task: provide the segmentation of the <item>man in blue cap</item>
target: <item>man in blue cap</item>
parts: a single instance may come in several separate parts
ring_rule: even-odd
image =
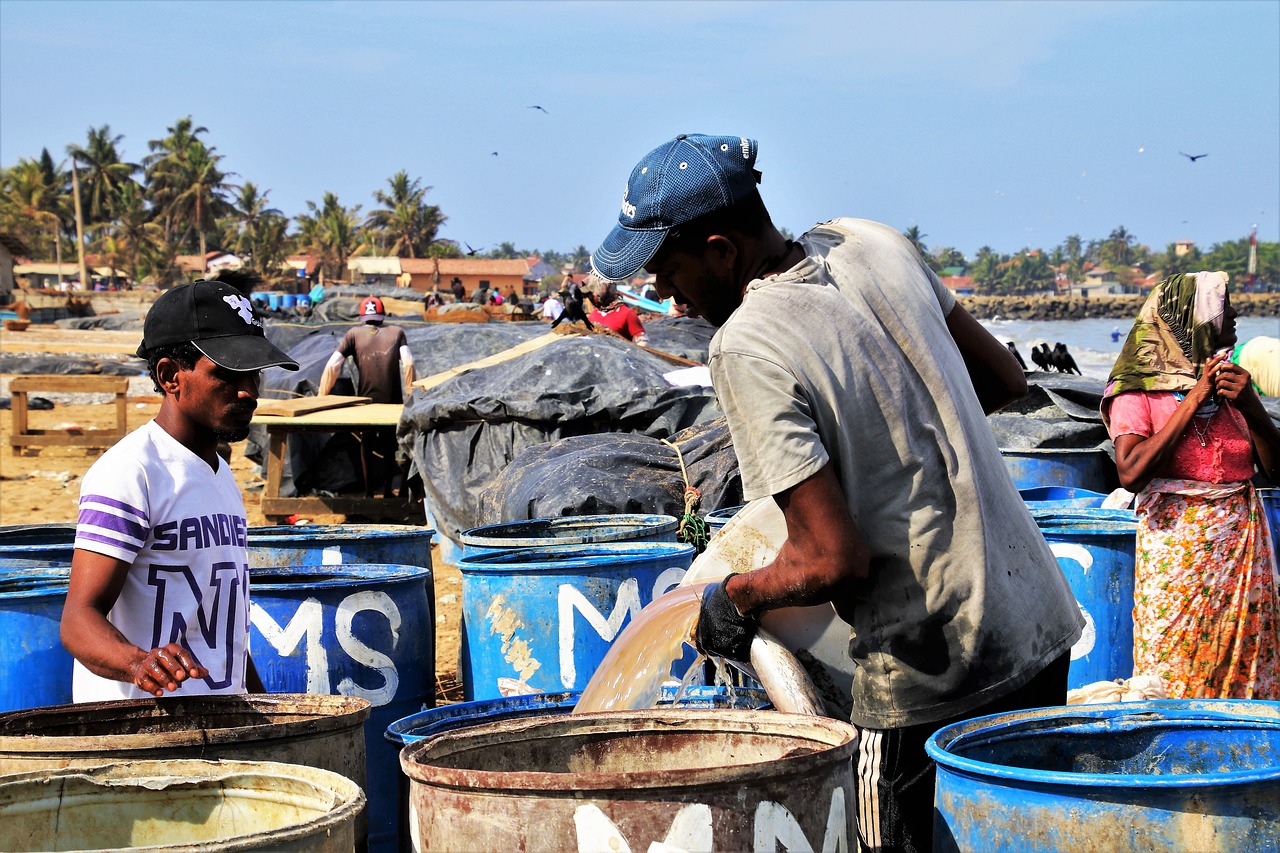
[[[1008,351],[963,309],[902,235],[882,224],[850,218],[822,223],[795,241],[777,231],[758,192],[757,143],[749,138],[682,135],[647,154],[631,173],[616,226],[591,259],[598,276],[625,281],[642,267],[656,276],[657,291],[720,327],[709,347],[709,367],[732,434],[747,500],[773,496],[786,518],[788,538],[771,565],[707,586],[695,635],[702,651],[745,661],[761,613],[775,608],[831,602],[850,627],[850,655],[855,664],[850,720],[860,728],[856,811],[861,850],[931,850],[934,768],[923,747],[928,735],[951,722],[985,713],[1064,703],[1069,652],[1084,624],[1066,581],[1008,474],[984,415],[1027,393],[1025,377]]]

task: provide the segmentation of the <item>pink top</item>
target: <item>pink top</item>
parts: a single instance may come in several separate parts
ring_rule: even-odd
[[[1223,404],[1214,416],[1209,419],[1203,447],[1193,425],[1188,427],[1175,446],[1173,455],[1163,476],[1174,479],[1188,479],[1212,483],[1240,482],[1250,479],[1254,472],[1252,446],[1247,424],[1243,416],[1230,405]],[[1151,437],[1168,421],[1180,402],[1172,391],[1148,392],[1137,391],[1118,394],[1110,403],[1110,434],[1112,438],[1125,434],[1133,434],[1146,438]],[[1203,418],[1194,420],[1203,430],[1205,423]]]

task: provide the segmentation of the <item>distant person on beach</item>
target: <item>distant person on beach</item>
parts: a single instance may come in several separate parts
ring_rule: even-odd
[[[564,310],[564,305],[556,294],[552,293],[547,295],[542,304],[540,310],[541,316],[544,321],[556,322]]]
[[[265,339],[263,326],[246,297],[224,282],[199,281],[174,287],[157,298],[147,313],[138,356],[147,360],[150,374],[163,399],[156,418],[123,438],[96,461],[83,478],[70,582],[61,623],[61,641],[74,658],[73,697],[76,702],[149,697],[180,690],[185,694],[264,692],[249,655],[247,521],[240,491],[227,463],[215,452],[218,442],[245,439],[258,397],[260,371],[273,365],[296,371],[299,365]]]
[[[450,284],[450,289],[455,301],[459,303],[466,302],[466,290],[460,278],[454,277]]]
[[[385,325],[385,309],[383,301],[377,297],[368,297],[361,301],[360,312],[361,324],[348,330],[325,366],[317,393],[320,397],[330,394],[348,357],[354,359],[358,376],[357,395],[370,398],[373,403],[400,404],[408,398],[415,375],[414,361],[403,328],[395,325]],[[394,426],[365,431],[361,439],[361,451],[367,497],[373,493],[370,473],[374,467],[374,456],[383,459],[385,497],[392,497],[392,479],[397,448]]]
[[[715,393],[727,417],[747,501],[772,496],[785,516],[788,538],[771,564],[706,586],[696,629],[697,646],[704,652],[743,662],[763,611],[831,602],[850,628],[850,653],[855,663],[851,720],[860,730],[854,801],[862,850],[931,850],[935,770],[924,743],[939,727],[983,713],[1064,704],[1070,651],[1083,626],[1078,606],[1054,557],[1009,476],[985,416],[1028,392],[1025,376],[1006,348],[964,309],[897,229],[859,219],[834,219],[791,241],[774,226],[757,189],[756,142],[745,137],[682,135],[647,154],[631,173],[616,226],[591,258],[599,277],[627,281],[642,268],[655,275],[656,289],[719,328],[708,349]]]
[[[614,283],[594,278],[588,285],[588,292],[595,307],[588,316],[591,322],[612,330],[625,339],[642,346],[648,346],[649,339],[635,310],[623,302],[618,296]]]
[[[1138,523],[1135,564],[1133,673],[1160,676],[1169,699],[1280,699],[1280,595],[1275,554],[1260,496],[1252,481],[1258,470],[1273,483],[1280,483],[1280,433],[1251,384],[1250,372],[1226,359],[1236,341],[1236,312],[1230,303],[1226,272],[1171,275],[1155,287],[1141,310],[1109,376],[1100,410],[1113,441],[1120,484],[1134,493]]]

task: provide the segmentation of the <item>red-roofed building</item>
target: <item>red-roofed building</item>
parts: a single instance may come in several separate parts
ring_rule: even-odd
[[[427,292],[437,287],[447,292],[454,278],[460,279],[468,295],[483,286],[506,295],[514,287],[521,295],[530,296],[537,291],[537,282],[525,281],[531,267],[528,259],[505,260],[467,257],[469,258],[426,258],[420,259],[400,258],[401,271],[410,275],[410,287],[421,292]]]
[[[972,295],[976,292],[976,287],[973,276],[948,276],[940,278],[941,283],[957,296]]]

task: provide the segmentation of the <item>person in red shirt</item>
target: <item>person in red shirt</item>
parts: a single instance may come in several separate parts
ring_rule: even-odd
[[[648,337],[634,309],[620,300],[613,282],[596,279],[587,288],[595,307],[589,316],[590,323],[598,323],[616,332],[624,338],[640,346],[648,346]]]

